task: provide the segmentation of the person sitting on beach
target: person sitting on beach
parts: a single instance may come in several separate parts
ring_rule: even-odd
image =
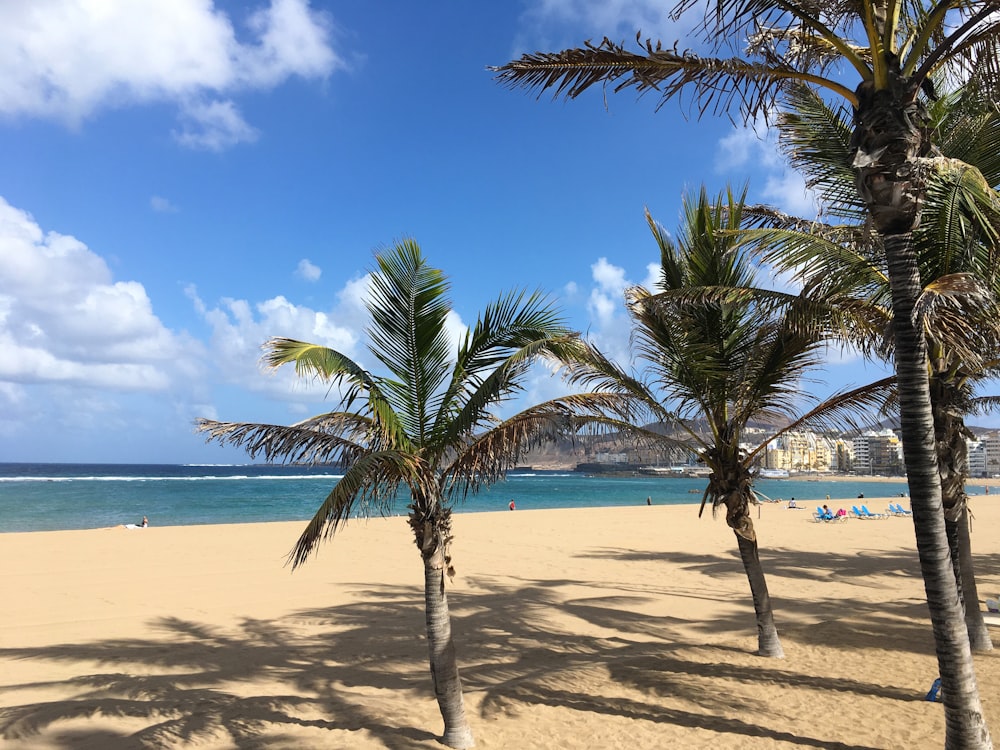
[[[834,514],[825,503],[822,507],[822,511],[820,514],[820,518],[827,520],[834,520]]]
[[[123,524],[122,527],[127,529],[144,528],[149,527],[149,522],[147,516],[144,515],[141,522],[137,524]]]
[[[790,509],[798,509],[798,506],[793,496],[788,502],[787,504],[787,508]]]

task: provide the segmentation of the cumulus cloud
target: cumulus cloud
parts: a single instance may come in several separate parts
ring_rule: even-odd
[[[731,133],[721,139],[715,162],[715,171],[723,176],[734,171],[745,172],[752,168],[754,173],[750,185],[750,200],[757,200],[772,205],[789,214],[806,218],[816,217],[817,211],[816,197],[807,189],[803,177],[790,168],[778,148],[776,129],[768,129],[761,124],[752,123],[747,126],[734,127]]]
[[[366,275],[347,282],[337,294],[335,304],[328,310],[318,310],[294,303],[282,295],[254,303],[244,299],[224,298],[212,306],[207,305],[192,285],[186,291],[196,310],[211,327],[210,354],[222,380],[252,392],[264,394],[273,399],[294,402],[315,402],[326,397],[328,385],[297,377],[293,368],[281,368],[263,375],[261,364],[262,345],[272,337],[291,338],[325,346],[340,352],[367,368],[380,373],[383,367],[374,360],[367,348],[366,329],[370,322],[370,315],[365,304],[369,291],[370,277]],[[452,351],[456,351],[468,329],[458,312],[450,311],[445,323]]]
[[[197,352],[190,352],[190,342],[167,329],[153,312],[151,303],[142,284],[134,281],[115,281],[103,259],[74,237],[53,232],[45,233],[31,216],[0,199],[0,299],[0,380],[9,384],[63,383],[125,391],[161,391],[168,388],[179,373],[195,371]]]
[[[35,0],[28,2],[0,3],[0,113],[51,118],[74,124],[104,108],[168,101],[179,106],[182,127],[174,134],[183,145],[216,149],[255,138],[256,131],[244,121],[231,96],[240,91],[272,88],[292,76],[323,78],[346,65],[330,44],[332,26],[328,15],[311,9],[307,0],[274,0],[244,18],[232,18],[210,0],[152,0],[106,3],[82,3],[77,0]]]
[[[221,380],[258,393],[263,393],[279,399],[321,395],[325,392],[323,388],[311,389],[308,381],[298,380],[291,368],[280,369],[274,373],[275,377],[262,377],[260,361],[262,345],[269,339],[277,336],[307,341],[329,347],[355,359],[362,353],[361,334],[367,321],[363,305],[358,305],[357,287],[359,282],[355,279],[338,296],[338,302],[331,311],[321,311],[295,304],[282,295],[254,303],[244,299],[224,298],[210,306],[201,299],[195,287],[191,286],[186,290],[194,305],[211,329],[210,353]]]
[[[625,270],[612,264],[602,257],[591,266],[592,276],[595,285],[591,290],[587,306],[591,322],[590,333],[595,342],[607,355],[621,362],[627,361],[630,330],[630,321],[624,305],[624,290],[633,283],[626,278]]]
[[[298,265],[295,274],[300,279],[310,282],[315,282],[319,280],[322,272],[321,268],[315,265],[308,259],[301,259]]]

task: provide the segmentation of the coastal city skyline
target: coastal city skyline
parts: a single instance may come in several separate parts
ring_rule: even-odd
[[[682,193],[748,184],[750,198],[802,216],[816,213],[799,177],[784,167],[763,127],[748,129],[675,103],[656,111],[655,99],[594,91],[569,104],[504,89],[487,69],[529,51],[570,46],[607,33],[629,41],[638,32],[670,43],[691,31],[668,20],[661,3],[526,2],[516,6],[464,7],[275,0],[255,3],[176,1],[138,10],[126,3],[100,11],[60,0],[0,7],[0,73],[8,84],[0,94],[0,256],[0,409],[0,454],[9,461],[243,462],[241,451],[206,444],[193,430],[194,418],[289,423],[329,408],[325,387],[296,381],[290,371],[265,376],[259,369],[260,346],[270,335],[300,338],[338,348],[371,366],[363,340],[365,275],[376,249],[410,236],[451,280],[457,335],[488,301],[513,288],[542,289],[558,301],[569,323],[618,359],[627,357],[628,323],[620,295],[627,285],[653,283],[658,255],[642,213],[646,207],[671,232],[677,227]],[[832,350],[826,368],[803,388],[818,394],[880,378],[886,371]],[[538,401],[566,391],[560,381],[539,368],[523,398]]]

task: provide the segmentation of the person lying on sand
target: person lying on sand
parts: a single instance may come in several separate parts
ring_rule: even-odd
[[[145,528],[149,526],[148,518],[144,515],[141,522],[137,524],[122,524],[121,527],[126,529]]]

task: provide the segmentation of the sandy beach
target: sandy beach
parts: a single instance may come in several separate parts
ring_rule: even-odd
[[[465,514],[454,517],[456,578],[449,593],[470,721],[480,748],[841,748],[855,750],[942,747],[944,733],[942,706],[923,699],[938,672],[909,519],[811,523],[811,511],[764,505],[756,522],[786,659],[757,658],[752,606],[731,533],[721,519],[697,518],[695,506],[648,507]],[[420,559],[402,517],[352,523],[312,561],[294,573],[282,564],[303,524],[291,523],[0,534],[0,746],[13,749],[236,748],[436,748],[441,723],[427,672]],[[982,597],[1000,594],[1000,502],[975,498],[973,538]],[[1000,737],[1000,651],[975,656],[980,690],[994,738]],[[869,509],[883,510],[887,501],[868,498]]]

